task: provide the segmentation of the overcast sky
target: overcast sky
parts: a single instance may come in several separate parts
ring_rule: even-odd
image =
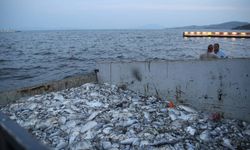
[[[159,25],[163,27],[172,27],[190,25],[203,25],[216,23],[220,23],[228,21],[243,21],[250,22],[250,0],[0,0],[0,29],[18,29],[22,30],[45,29],[116,29],[135,28],[142,27],[146,25]]]

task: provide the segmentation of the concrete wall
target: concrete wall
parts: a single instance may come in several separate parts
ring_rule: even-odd
[[[90,82],[96,82],[97,80],[97,78],[96,73],[92,72],[94,73],[83,74],[85,75],[76,76],[72,77],[57,81],[53,81],[34,86],[18,89],[11,91],[4,92],[0,92],[0,105],[4,105],[15,101],[22,97],[30,96],[38,94],[48,93],[49,92],[63,90],[69,88],[81,86],[82,84]]]
[[[221,60],[203,61],[198,60],[182,61],[157,61],[135,62],[101,62],[96,65],[99,70],[98,79],[100,83],[105,82],[122,86],[126,86],[130,89],[140,92],[146,95],[157,95],[163,99],[172,100],[178,103],[189,105],[197,109],[214,112],[219,112],[225,115],[223,117],[235,118],[250,121],[250,59],[219,59]]]

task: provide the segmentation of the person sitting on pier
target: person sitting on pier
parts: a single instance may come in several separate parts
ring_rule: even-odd
[[[218,57],[219,58],[227,58],[227,57],[224,52],[223,53],[220,49],[220,47],[218,43],[215,43],[214,46],[214,52]]]
[[[213,45],[211,44],[207,46],[209,47],[208,48],[206,53],[200,55],[200,59],[203,60],[216,59],[219,57],[213,53],[214,51]]]

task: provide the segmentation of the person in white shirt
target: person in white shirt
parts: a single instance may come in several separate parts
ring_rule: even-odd
[[[206,60],[217,59],[218,57],[218,56],[214,54],[214,49],[212,44],[208,45],[208,48],[206,53],[200,55],[200,59],[202,60]]]
[[[220,47],[218,43],[215,43],[214,46],[214,52],[218,57],[219,58],[227,58],[227,57],[223,51],[219,49],[221,48]]]

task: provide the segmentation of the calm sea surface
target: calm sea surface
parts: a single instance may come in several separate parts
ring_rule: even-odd
[[[225,53],[230,57],[235,58],[250,57],[250,39],[211,38],[183,38],[182,35],[183,30],[176,30],[173,29],[169,30],[96,30],[62,31],[27,31],[12,33],[0,33],[0,91],[4,91],[37,84],[52,80],[56,80],[75,75],[81,74],[92,71],[95,67],[95,62],[103,60],[136,60],[159,59],[179,60],[190,59],[198,59],[200,54],[206,51],[208,44],[218,42]]]

